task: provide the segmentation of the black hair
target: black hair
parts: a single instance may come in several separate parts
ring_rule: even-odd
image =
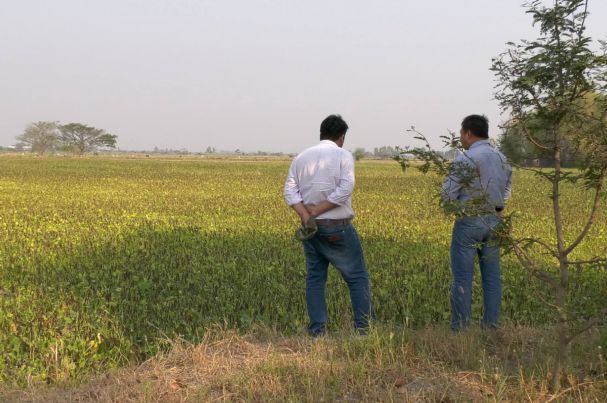
[[[340,115],[330,115],[321,122],[320,129],[320,140],[330,140],[334,141],[338,140],[341,136],[345,134],[349,128],[347,124]]]
[[[461,127],[464,132],[469,131],[475,136],[481,138],[490,138],[488,133],[489,129],[489,122],[487,117],[483,115],[469,115],[464,118],[461,124]]]

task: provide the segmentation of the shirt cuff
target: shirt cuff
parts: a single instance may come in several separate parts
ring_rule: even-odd
[[[289,206],[292,206],[297,204],[301,202],[303,202],[303,200],[301,197],[297,198],[291,197],[286,200]]]

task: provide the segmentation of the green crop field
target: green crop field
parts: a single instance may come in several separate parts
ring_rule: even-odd
[[[260,324],[287,334],[300,333],[307,323],[304,296],[305,265],[301,245],[292,238],[298,221],[281,196],[289,160],[126,159],[1,156],[0,161],[0,355],[0,380],[22,384],[30,382],[56,382],[126,364],[130,360],[148,357],[161,349],[166,341],[179,335],[192,342],[201,339],[207,326],[218,323],[245,331]],[[357,181],[353,203],[357,216],[355,223],[362,239],[370,274],[377,322],[393,326],[414,327],[446,322],[449,316],[450,269],[448,252],[452,219],[443,214],[435,199],[437,178],[412,171],[404,173],[395,162],[357,162]],[[513,255],[503,258],[504,297],[503,321],[540,326],[553,320],[550,293],[518,265]],[[551,201],[545,183],[525,172],[515,172],[513,199],[507,209],[517,212],[515,233],[552,237]],[[573,273],[570,306],[584,315],[596,312],[607,300],[607,272],[598,269]],[[327,293],[332,328],[345,328],[351,323],[350,304],[346,286],[332,270]],[[562,190],[567,227],[581,229],[591,196],[568,185]],[[592,257],[605,252],[607,244],[607,213],[603,207],[595,226],[575,257]],[[481,295],[477,274],[474,304],[475,316],[479,318]]]

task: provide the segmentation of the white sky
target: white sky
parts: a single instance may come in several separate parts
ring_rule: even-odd
[[[490,117],[492,136],[497,136],[500,117],[497,104],[493,99],[494,77],[489,70],[491,59],[505,49],[505,42],[538,36],[519,0],[324,0],[51,0],[0,0],[0,145],[10,146],[29,122],[43,120],[86,123],[118,135],[120,149],[185,148],[197,152],[209,146],[224,150],[296,152],[317,142],[320,122],[330,113],[341,113],[350,126],[345,148],[416,144],[404,132],[412,124],[434,140],[451,129],[458,130],[461,118],[470,113],[483,113]],[[589,34],[594,38],[607,39],[607,0],[590,0]]]

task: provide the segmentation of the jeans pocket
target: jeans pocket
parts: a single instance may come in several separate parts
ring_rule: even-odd
[[[326,236],[326,239],[329,245],[335,246],[339,246],[345,244],[344,239],[344,234],[334,234]]]
[[[329,227],[325,228],[319,228],[319,235],[322,240],[330,247],[341,247],[345,245],[346,241],[346,230],[342,227]]]

